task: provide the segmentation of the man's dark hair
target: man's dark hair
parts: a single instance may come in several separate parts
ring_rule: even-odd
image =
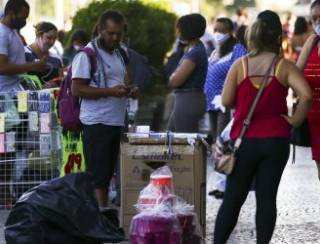
[[[30,9],[30,7],[28,3],[24,0],[9,0],[6,4],[4,10],[4,12],[5,16],[9,14],[10,10],[11,11],[15,13],[16,13],[20,12],[22,8],[25,8]]]
[[[181,39],[184,40],[191,40],[202,37],[205,32],[206,26],[206,21],[204,17],[202,15],[198,14],[187,14],[189,15],[185,15],[178,19],[176,26],[179,30],[181,34]]]
[[[125,19],[123,15],[119,12],[115,10],[109,10],[105,12],[100,16],[98,23],[98,26],[101,28],[105,27],[107,20],[111,20],[116,23],[120,24],[125,23]]]

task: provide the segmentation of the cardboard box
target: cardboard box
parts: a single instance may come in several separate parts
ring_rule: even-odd
[[[167,164],[172,171],[175,194],[181,197],[187,202],[195,206],[195,210],[198,216],[199,222],[205,232],[206,214],[206,152],[205,148],[201,142],[197,141],[192,145],[187,143],[176,145],[172,145],[172,153],[168,155],[168,147],[163,143],[159,145],[159,141],[152,143],[149,139],[148,143],[140,143],[135,142],[134,144],[124,143],[121,146],[121,217],[120,219],[121,225],[128,234],[129,227],[132,218],[137,212],[134,206],[137,202],[140,191],[149,183],[150,174],[156,169]]]

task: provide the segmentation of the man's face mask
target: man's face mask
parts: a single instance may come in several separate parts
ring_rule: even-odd
[[[16,16],[14,20],[12,22],[12,27],[15,29],[19,30],[25,26],[26,24],[26,20],[18,17]]]

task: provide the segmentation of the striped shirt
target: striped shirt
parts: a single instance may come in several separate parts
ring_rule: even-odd
[[[204,90],[207,100],[207,111],[213,111],[220,110],[210,103],[216,96],[221,95],[224,83],[228,72],[232,64],[239,58],[247,54],[247,51],[244,46],[238,43],[234,46],[233,51],[221,58],[215,59],[209,62],[208,71],[204,88]]]

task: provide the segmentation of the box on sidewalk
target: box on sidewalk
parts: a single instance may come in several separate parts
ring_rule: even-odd
[[[198,140],[194,140],[194,143],[190,143],[190,140],[184,139],[173,139],[170,153],[168,153],[168,147],[165,140],[145,138],[140,138],[121,144],[121,214],[120,223],[127,233],[129,229],[132,217],[137,214],[135,207],[140,191],[149,183],[150,174],[156,169],[165,165],[168,165],[172,171],[175,194],[183,198],[188,203],[194,205],[201,227],[205,233],[206,213],[206,153],[205,146]]]

